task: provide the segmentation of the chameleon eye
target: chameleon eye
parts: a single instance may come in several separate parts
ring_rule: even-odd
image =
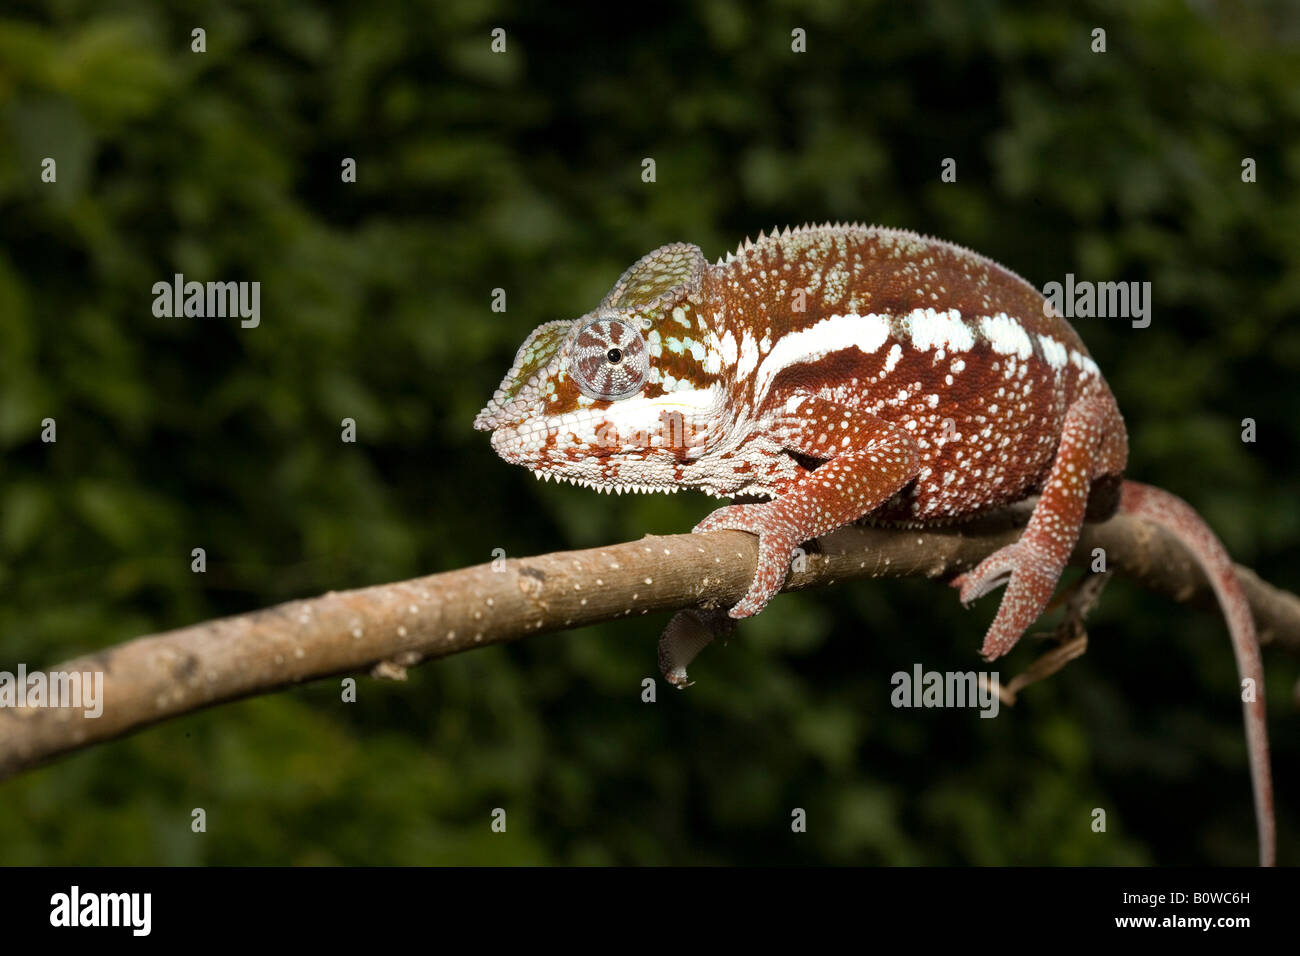
[[[597,318],[582,328],[576,337],[570,361],[572,373],[582,392],[591,398],[610,401],[629,397],[643,388],[648,372],[648,350],[642,334],[632,325],[616,318]]]

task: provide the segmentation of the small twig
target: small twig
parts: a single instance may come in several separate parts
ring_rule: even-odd
[[[1038,658],[1024,671],[1006,684],[999,686],[999,695],[1004,705],[1014,706],[1019,691],[1056,673],[1071,661],[1083,655],[1087,651],[1088,639],[1084,622],[1087,615],[1097,602],[1111,573],[1087,574],[1076,580],[1049,603],[1048,612],[1064,604],[1066,615],[1054,631],[1043,636],[1055,641],[1056,645]]]

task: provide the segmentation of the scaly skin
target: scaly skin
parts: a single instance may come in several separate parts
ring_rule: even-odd
[[[1123,508],[1170,529],[1191,548],[1211,576],[1228,619],[1242,677],[1254,679],[1258,698],[1245,706],[1263,862],[1272,862],[1272,803],[1258,646],[1248,607],[1223,546],[1188,506],[1159,490],[1120,481],[1128,457],[1125,427],[1113,395],[1076,332],[1048,308],[1038,290],[990,260],[952,244],[895,229],[826,225],[771,233],[711,266],[695,245],[664,246],[633,265],[594,311],[575,320],[547,323],[530,335],[492,400],[475,421],[503,458],[551,477],[610,491],[672,491],[694,487],[716,496],[767,499],[719,508],[694,530],[741,529],[759,538],[759,562],[750,590],[727,614],[738,619],[758,613],[783,586],[793,551],[802,543],[859,519],[918,524],[949,523],[1038,494],[1039,500],[1023,536],[952,582],[964,603],[1008,585],[981,652],[990,661],[1008,652],[1047,605],[1084,521]],[[661,667],[671,683],[686,685],[686,666],[719,626],[707,613],[682,612],[667,629],[660,650]]]

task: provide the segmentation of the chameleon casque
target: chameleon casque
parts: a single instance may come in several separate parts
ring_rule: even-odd
[[[594,310],[576,319],[545,323],[526,339],[495,395],[475,421],[501,457],[536,473],[605,491],[670,492],[693,487],[715,496],[750,499],[715,510],[693,530],[739,529],[759,537],[759,562],[749,592],[728,613],[731,619],[755,615],[781,589],[797,546],[858,519],[916,525],[950,523],[1039,495],[1022,537],[951,582],[965,603],[1007,585],[981,651],[988,661],[1006,654],[1047,606],[1086,518],[1102,519],[1119,510],[1164,526],[1195,555],[1213,586],[1230,629],[1239,675],[1254,680],[1255,698],[1243,704],[1262,864],[1273,863],[1274,824],[1260,654],[1249,606],[1223,545],[1189,505],[1161,489],[1121,480],[1127,457],[1127,433],[1114,397],[1077,333],[1028,282],[983,256],[946,242],[895,229],[830,224],[762,234],[711,266],[695,245],[678,243],[653,251],[629,268]],[[660,663],[668,680],[683,685],[686,665],[702,645],[699,614],[679,612],[661,642]]]

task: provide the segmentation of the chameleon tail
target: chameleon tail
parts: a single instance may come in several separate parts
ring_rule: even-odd
[[[1252,681],[1256,689],[1251,699],[1242,701],[1256,814],[1261,865],[1270,866],[1275,863],[1275,822],[1264,697],[1264,682],[1260,651],[1250,607],[1226,549],[1199,515],[1183,500],[1158,488],[1125,480],[1122,485],[1120,511],[1146,520],[1165,528],[1190,550],[1203,569],[1214,590],[1228,625],[1240,679]]]

